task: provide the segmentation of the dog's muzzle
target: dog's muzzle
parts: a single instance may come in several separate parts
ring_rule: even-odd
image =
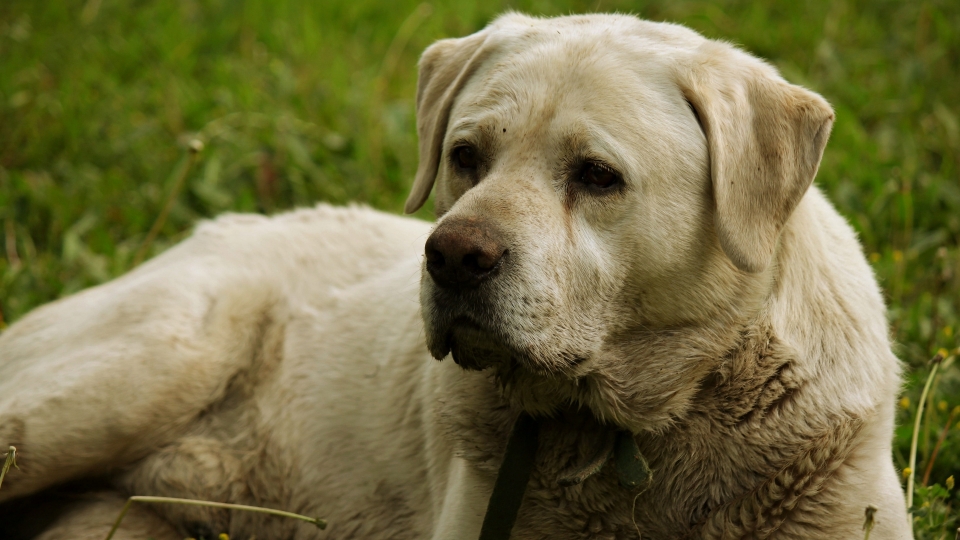
[[[431,282],[430,293],[424,297],[430,318],[428,342],[435,357],[441,358],[450,352],[457,363],[467,369],[483,369],[493,364],[510,361],[511,353],[504,345],[502,330],[496,320],[498,282],[497,277],[507,265],[509,254],[502,232],[486,219],[475,217],[455,217],[441,222],[429,237],[425,245],[426,271]]]

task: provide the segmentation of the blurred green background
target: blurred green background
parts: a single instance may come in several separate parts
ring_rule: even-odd
[[[319,201],[362,201],[391,212],[399,212],[417,164],[414,100],[417,56],[432,40],[474,32],[507,8],[546,15],[612,10],[685,24],[710,37],[732,41],[775,64],[786,78],[823,94],[837,110],[837,120],[817,181],[858,231],[887,296],[893,338],[907,368],[905,398],[901,400],[895,459],[905,468],[920,389],[930,370],[927,362],[940,347],[955,356],[960,319],[960,1],[935,1],[610,1],[458,1],[428,6],[413,1],[327,0],[209,0],[67,1],[3,0],[0,9],[0,328],[42,303],[110,279],[185,237],[198,220],[226,211],[274,212]],[[927,483],[944,485],[960,464],[960,369],[951,363],[934,380],[918,440],[917,484],[937,451]],[[928,487],[917,494],[918,538],[935,538],[953,526],[953,493]],[[193,157],[188,150],[193,139],[205,146]]]

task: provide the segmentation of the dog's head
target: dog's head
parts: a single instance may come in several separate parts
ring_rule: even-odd
[[[416,211],[436,184],[437,226],[426,244],[421,300],[429,348],[436,359],[451,355],[463,367],[524,371],[555,379],[576,380],[590,373],[600,355],[631,333],[699,324],[749,300],[757,283],[766,283],[780,232],[813,180],[833,121],[832,109],[820,96],[784,81],[771,66],[727,44],[710,41],[680,26],[645,22],[629,16],[595,15],[540,20],[510,13],[474,35],[437,42],[422,55],[417,101],[421,164],[405,210]]]

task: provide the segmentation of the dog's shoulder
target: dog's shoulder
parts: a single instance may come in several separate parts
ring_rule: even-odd
[[[788,343],[798,351],[800,376],[815,381],[816,401],[835,404],[839,408],[866,413],[889,402],[900,382],[900,362],[893,353],[888,331],[885,305],[872,269],[866,259],[852,227],[833,207],[819,190],[814,188],[809,193],[785,230],[781,242],[775,286],[769,308],[770,321],[779,339]]]

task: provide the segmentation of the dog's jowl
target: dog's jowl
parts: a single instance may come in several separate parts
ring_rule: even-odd
[[[823,97],[783,80],[772,66],[730,45],[706,39],[683,27],[612,14],[540,19],[509,13],[474,35],[432,44],[421,57],[417,104],[420,162],[406,210],[415,211],[434,193],[436,225],[361,208],[316,207],[271,217],[230,215],[200,225],[191,238],[119,279],[37,309],[0,335],[0,447],[17,446],[20,469],[10,469],[0,490],[0,537],[102,539],[130,494],[168,496],[271,507],[327,519],[328,529],[254,513],[188,506],[155,506],[128,514],[116,538],[179,539],[202,530],[235,538],[373,538],[458,540],[478,538],[511,429],[518,417],[535,419],[539,440],[512,539],[862,538],[864,508],[877,508],[872,540],[912,538],[891,453],[894,400],[900,381],[877,285],[853,232],[813,183],[835,114]],[[648,468],[623,466],[627,457]]]

